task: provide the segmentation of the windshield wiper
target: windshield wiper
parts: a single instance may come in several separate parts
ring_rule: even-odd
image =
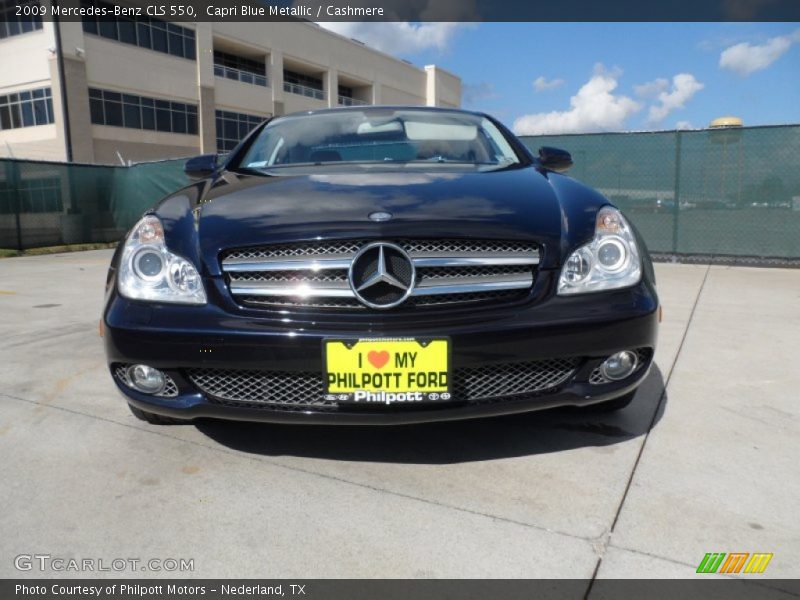
[[[410,160],[406,162],[419,164],[422,163],[457,164],[474,165],[472,166],[489,165],[496,166],[500,163],[494,162],[471,160],[455,159],[449,158],[439,155],[425,159],[420,159]]]
[[[265,176],[269,174],[263,171],[265,170],[255,168],[242,166],[237,166],[239,167],[228,169],[232,172],[240,174],[258,176]]]

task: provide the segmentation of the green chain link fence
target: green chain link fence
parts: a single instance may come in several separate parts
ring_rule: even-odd
[[[572,153],[574,164],[569,175],[597,189],[613,202],[636,224],[652,253],[709,259],[744,258],[744,262],[763,262],[767,259],[800,259],[800,125],[779,126],[637,133],[616,133],[522,137],[523,143],[535,153],[542,146],[556,146]]]
[[[542,146],[556,146],[571,151],[575,164],[569,175],[595,188],[620,207],[639,228],[652,253],[713,260],[732,258],[755,262],[795,261],[800,258],[800,125],[707,130],[522,137],[522,141],[535,152]],[[17,248],[119,240],[138,217],[161,197],[189,183],[182,170],[185,159],[138,164],[128,167],[81,165],[2,159],[0,163],[0,248]]]
[[[144,211],[164,196],[186,185],[189,181],[183,171],[184,159],[136,164],[128,167],[72,164],[5,159],[0,161],[0,248],[21,249],[44,246],[98,242],[111,242],[119,240]]]

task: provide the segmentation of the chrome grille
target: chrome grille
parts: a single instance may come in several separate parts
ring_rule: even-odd
[[[287,308],[292,307],[309,308],[332,309],[340,308],[350,310],[366,309],[366,307],[360,303],[354,298],[299,298],[285,297],[251,296],[243,295],[237,297],[244,305],[257,308]]]
[[[599,364],[591,373],[588,379],[589,383],[593,385],[599,385],[613,382],[611,380],[605,377],[601,371]],[[631,375],[637,372],[646,364],[650,357],[651,353],[651,349],[647,348],[639,348],[634,350],[637,355],[638,362],[636,368]]]
[[[471,305],[476,303],[513,301],[521,296],[518,290],[498,290],[489,292],[478,292],[466,294],[443,294],[432,296],[422,296],[408,299],[407,304],[414,306],[419,306],[434,305],[438,306],[447,305]]]
[[[353,258],[370,240],[346,240],[342,241],[283,244],[232,250],[222,255],[221,264],[231,293],[241,304],[257,307],[294,307],[359,310],[367,309],[355,296],[349,285],[348,271]],[[403,248],[413,262],[417,272],[414,289],[404,306],[429,306],[505,301],[523,298],[529,293],[540,257],[538,246],[529,242],[486,240],[385,240]]]
[[[294,409],[335,410],[339,404],[334,400],[326,400],[322,374],[310,372],[280,372],[210,369],[192,369],[188,371],[188,378],[205,394],[215,401],[242,406],[259,406],[282,409]],[[501,400],[510,396],[537,394],[552,391],[567,381],[574,373],[581,359],[570,358],[566,359],[551,359],[529,362],[456,369],[453,388],[455,401],[484,402]]]
[[[496,240],[408,240],[399,242],[409,254],[436,253],[450,254],[471,253],[477,254],[484,253],[498,253],[525,254],[536,251],[535,245],[527,242],[523,242]]]
[[[513,275],[523,275],[531,273],[530,267],[520,266],[501,266],[477,266],[455,267],[424,267],[419,269],[421,280],[430,279],[462,278],[471,277]]]
[[[437,306],[454,305],[461,305],[470,306],[477,303],[512,301],[520,297],[519,291],[514,290],[482,292],[467,294],[442,294],[434,296],[422,296],[409,298],[403,306],[422,306],[433,305]],[[295,299],[278,297],[274,298],[254,296],[243,296],[239,299],[248,306],[269,308],[274,307],[308,307],[332,309],[339,308],[350,309],[367,309],[354,298],[302,299]]]
[[[154,395],[159,397],[172,398],[178,396],[179,391],[177,386],[174,381],[169,375],[165,373],[165,389]],[[114,371],[115,377],[128,387],[134,389],[127,372],[128,368],[132,365],[124,364],[120,364],[116,366]]]
[[[311,255],[342,255],[355,254],[362,245],[359,241],[335,241],[333,242],[318,242],[283,244],[278,244],[262,247],[238,249],[226,254],[225,260],[247,260],[245,261],[289,257],[305,257]]]
[[[251,281],[282,282],[288,285],[299,283],[311,283],[348,282],[347,272],[343,270],[336,270],[316,272],[309,272],[286,270],[283,271],[249,272],[233,272],[228,276],[231,282]],[[423,267],[418,270],[419,281],[425,281],[431,279],[443,279],[448,278],[457,279],[471,277],[512,275],[525,275],[531,272],[530,267],[518,266],[467,266],[465,267]]]
[[[300,271],[285,271],[257,272],[235,272],[230,274],[229,281],[234,282],[249,281],[282,282],[288,285],[299,283],[342,282],[347,284],[347,272],[341,273],[337,271],[329,271],[304,273]]]

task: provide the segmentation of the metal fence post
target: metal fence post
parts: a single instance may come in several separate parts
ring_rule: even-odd
[[[681,158],[682,136],[682,131],[676,130],[675,157],[674,184],[673,219],[673,231],[672,248],[673,254],[678,254],[679,219],[681,196],[680,184],[681,176]]]
[[[21,205],[20,199],[19,174],[19,170],[17,164],[11,160],[5,161],[6,180],[15,217],[15,222],[17,245],[16,250],[23,250],[22,241],[22,235],[20,209]]]

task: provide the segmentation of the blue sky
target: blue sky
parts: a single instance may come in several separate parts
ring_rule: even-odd
[[[704,127],[715,117],[731,114],[742,118],[746,125],[800,123],[800,23],[487,23],[465,24],[354,23],[325,25],[419,65],[436,64],[459,75],[464,83],[463,107],[491,112],[519,133],[546,133],[667,129],[679,127]]]

